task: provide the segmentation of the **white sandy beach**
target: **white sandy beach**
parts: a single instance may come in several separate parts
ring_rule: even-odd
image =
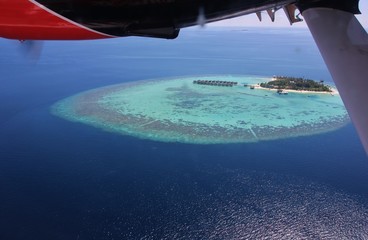
[[[333,96],[334,95],[339,95],[339,93],[337,89],[330,87],[331,91],[332,92],[327,92],[313,91],[299,90],[283,89],[284,91],[296,93],[309,94],[328,94]],[[252,85],[255,89],[259,89],[271,91],[276,91],[279,89],[269,88],[265,88],[260,86],[260,84],[254,84],[256,85]]]

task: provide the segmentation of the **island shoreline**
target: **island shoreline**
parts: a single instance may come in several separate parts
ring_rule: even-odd
[[[339,95],[338,89],[330,87],[331,92],[317,91],[300,90],[286,89],[271,88],[267,88],[261,87],[259,83],[258,84],[252,85],[250,86],[253,86],[255,90],[256,89],[264,90],[273,91],[277,92],[279,90],[283,90],[292,93],[310,94],[328,94],[333,96],[335,95]]]

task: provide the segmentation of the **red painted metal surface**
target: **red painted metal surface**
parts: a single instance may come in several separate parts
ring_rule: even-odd
[[[110,38],[111,36],[100,33],[75,23],[45,8],[41,5],[35,2],[28,0],[0,0],[0,37],[23,40],[78,40],[95,39]]]

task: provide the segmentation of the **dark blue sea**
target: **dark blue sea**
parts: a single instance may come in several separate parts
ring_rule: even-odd
[[[306,77],[331,83],[331,78],[309,32],[303,29],[293,28],[278,29],[228,28],[185,29],[176,40],[129,38],[96,41],[44,42],[41,56],[37,59],[25,58],[20,50],[20,42],[0,39],[0,240],[51,239],[55,240],[126,239],[368,239],[368,160],[352,124],[335,131],[311,136],[243,144],[198,145],[150,141],[108,132],[89,126],[64,120],[50,114],[50,106],[59,100],[86,90],[119,83],[176,76],[220,74],[258,75],[262,76],[283,75]]]

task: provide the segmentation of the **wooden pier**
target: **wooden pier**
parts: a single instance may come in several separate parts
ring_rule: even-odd
[[[238,82],[226,81],[210,80],[194,80],[193,83],[194,84],[204,85],[217,86],[232,87],[238,84]]]

